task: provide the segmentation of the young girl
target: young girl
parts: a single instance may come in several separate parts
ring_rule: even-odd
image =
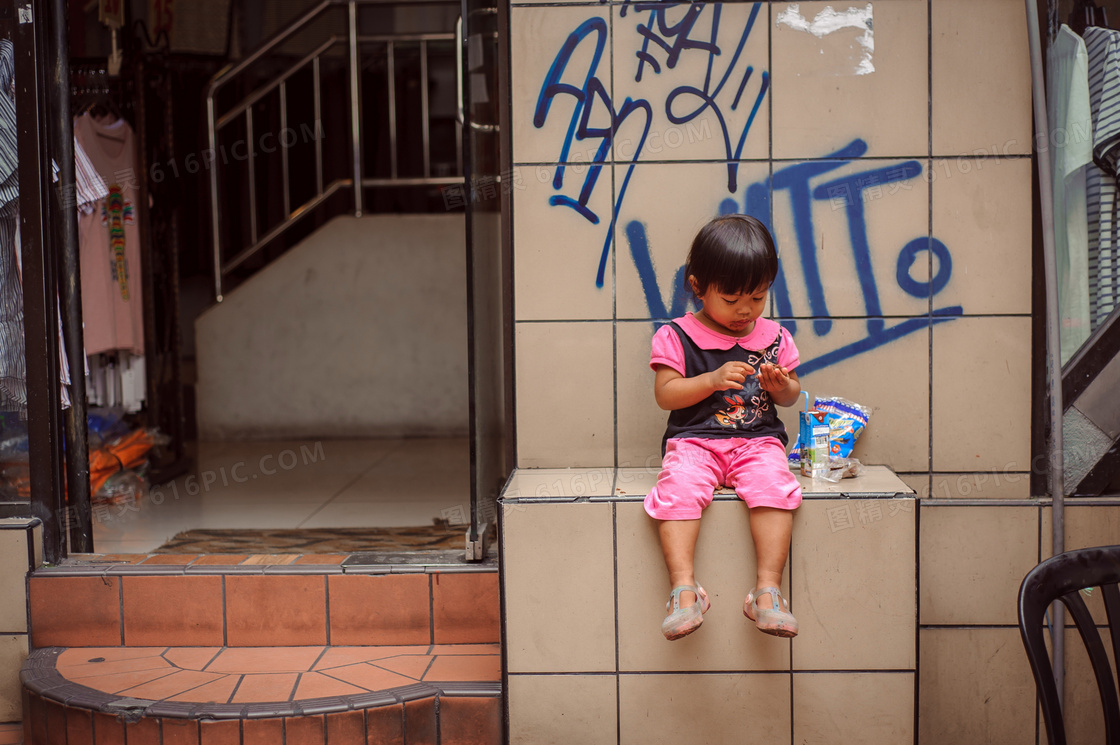
[[[703,307],[657,329],[652,344],[651,366],[655,371],[655,398],[661,408],[670,411],[663,446],[663,465],[656,484],[644,501],[645,510],[656,520],[671,587],[662,633],[672,641],[697,629],[710,605],[707,594],[694,578],[693,563],[702,510],[710,504],[718,484],[733,487],[750,508],[750,528],[756,551],[757,576],[755,585],[746,598],[743,612],[763,632],[785,637],[796,636],[799,627],[779,589],[792,533],[792,512],[801,503],[801,487],[787,465],[785,448],[788,438],[774,405],[791,406],[799,400],[801,389],[794,369],[800,358],[789,332],[764,316],[769,289],[777,273],[778,259],[772,239],[762,222],[746,215],[729,215],[712,220],[699,231],[692,244],[684,269],[688,284]]]

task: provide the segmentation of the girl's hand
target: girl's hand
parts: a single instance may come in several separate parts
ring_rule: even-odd
[[[755,373],[755,368],[743,362],[734,361],[726,363],[717,370],[708,373],[714,391],[715,390],[742,389],[746,379]]]
[[[783,392],[790,384],[791,380],[788,369],[769,363],[765,363],[760,366],[759,375],[760,387],[771,394]]]

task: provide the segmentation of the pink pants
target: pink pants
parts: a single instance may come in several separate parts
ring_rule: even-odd
[[[657,483],[644,500],[645,511],[657,520],[681,520],[700,519],[702,510],[711,503],[716,488],[721,484],[735,489],[737,495],[751,508],[760,506],[792,510],[800,505],[802,498],[800,483],[789,468],[784,447],[776,437],[715,439],[684,438],[669,440]]]

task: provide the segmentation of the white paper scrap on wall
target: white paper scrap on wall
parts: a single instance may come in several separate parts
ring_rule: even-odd
[[[864,9],[851,7],[842,12],[838,12],[831,6],[827,6],[810,21],[801,14],[799,4],[793,3],[779,14],[776,23],[786,25],[792,29],[810,33],[819,38],[843,29],[850,28],[862,29],[863,33],[855,39],[862,48],[862,54],[852,74],[861,75],[871,74],[875,70],[872,60],[874,49],[873,8],[869,2]],[[842,70],[836,74],[843,74]]]

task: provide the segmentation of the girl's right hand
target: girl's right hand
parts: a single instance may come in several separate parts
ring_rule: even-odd
[[[734,361],[726,363],[716,370],[708,373],[712,382],[713,390],[742,389],[746,379],[755,373],[755,368],[743,362]]]

